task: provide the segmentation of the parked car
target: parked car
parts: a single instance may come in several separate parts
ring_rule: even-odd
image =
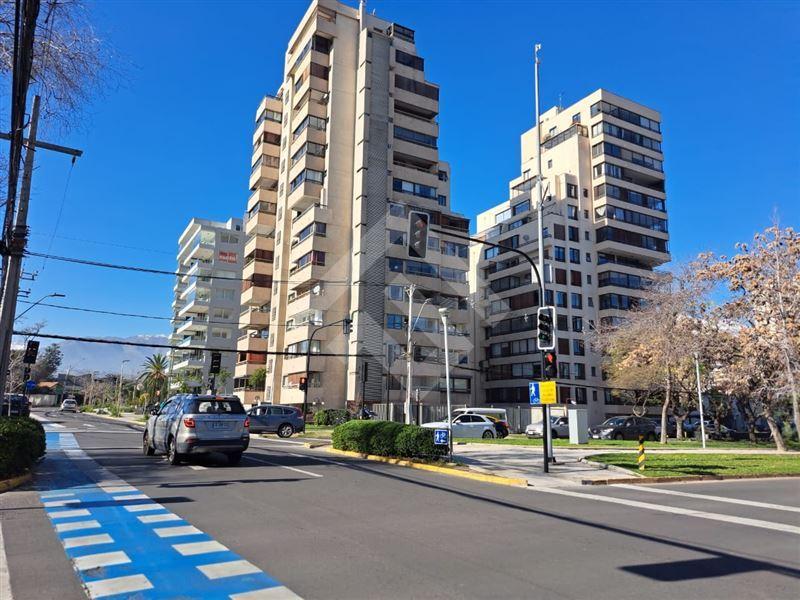
[[[143,436],[142,448],[145,455],[151,456],[158,452],[166,452],[170,464],[175,465],[189,455],[217,452],[226,454],[230,464],[236,464],[240,461],[242,454],[249,446],[249,419],[242,404],[236,396],[220,396],[189,394],[182,394],[170,398],[160,409],[154,410],[148,420]]]
[[[77,401],[72,398],[67,398],[62,401],[60,408],[60,412],[77,412],[78,408]]]
[[[487,417],[495,423],[495,430],[498,437],[503,438],[507,437],[510,432],[510,428],[508,420],[507,412],[505,408],[465,407],[453,410],[453,418],[465,414],[472,414],[481,415]]]
[[[7,394],[3,396],[2,402],[0,405],[0,416],[22,416],[26,417],[30,415],[30,404],[28,398],[20,394]]]
[[[452,434],[454,438],[482,438],[486,439],[498,437],[494,422],[487,416],[475,414],[461,414],[454,417],[452,421]],[[439,428],[445,429],[448,425],[446,420],[437,422],[425,423],[421,427],[432,428],[436,429]]]
[[[677,437],[677,422],[673,416],[668,416],[667,423],[667,437],[673,438]],[[648,418],[655,426],[655,431],[656,437],[660,437],[661,433],[661,416],[653,416]]]
[[[509,428],[508,423],[490,415],[486,415],[494,424],[496,432],[496,436],[501,439],[506,438],[509,434]]]
[[[569,438],[569,428],[568,417],[564,416],[550,416],[551,427],[550,429],[553,439],[564,438]],[[542,423],[531,423],[526,427],[525,434],[530,439],[543,437]]]
[[[277,433],[278,437],[287,438],[295,433],[305,431],[305,425],[301,409],[288,406],[281,406],[269,404],[262,404],[247,410],[250,421],[250,433]]]
[[[656,440],[656,431],[655,424],[652,420],[641,417],[629,416],[631,417],[613,417],[608,419],[599,426],[589,428],[589,434],[592,439],[637,440],[639,435],[643,435],[647,440]]]

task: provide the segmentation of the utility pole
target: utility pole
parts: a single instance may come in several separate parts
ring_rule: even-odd
[[[412,320],[413,298],[414,292],[416,288],[415,284],[410,284],[406,289],[408,296],[408,310],[407,333],[406,358],[406,391],[404,411],[405,415],[405,424],[411,424],[411,398],[412,376],[412,333],[413,325]]]
[[[700,376],[699,354],[695,351],[694,358],[696,374],[696,379],[698,395],[698,400],[700,419],[702,448],[706,449],[706,437],[704,421],[704,410]]]

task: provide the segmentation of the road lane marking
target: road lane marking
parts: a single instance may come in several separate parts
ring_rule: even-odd
[[[700,494],[680,491],[623,484],[618,484],[613,487],[646,492],[707,500],[770,509],[800,513],[800,507],[796,507],[777,504],[754,501],[711,495]]]
[[[52,511],[47,513],[51,519],[56,519],[77,517],[90,516],[90,512],[85,509],[77,509],[75,510]]]
[[[119,551],[112,552],[95,554],[78,557],[73,559],[76,567],[79,571],[83,571],[108,566],[126,564],[132,562],[125,552]]]
[[[86,427],[91,428],[96,428],[96,426],[91,424],[86,423],[82,424]]]
[[[245,560],[232,561],[215,563],[204,565],[200,565],[196,568],[201,571],[207,578],[212,580],[256,573],[260,572],[260,568]]]
[[[62,539],[63,544],[66,549],[78,548],[93,545],[98,545],[110,543],[113,543],[113,538],[107,534],[96,534],[98,535],[81,536]]]
[[[153,530],[159,537],[164,538],[181,536],[196,535],[202,534],[202,531],[191,525],[181,526],[161,528],[157,528]]]
[[[106,579],[85,583],[87,589],[91,598],[100,598],[113,595],[141,591],[154,588],[147,578],[143,574]]]
[[[113,500],[117,501],[134,500],[139,500],[150,499],[147,495],[139,493],[141,494],[122,495],[112,496]]]
[[[119,485],[115,484],[113,485],[100,485],[98,486],[107,493],[112,494],[132,492],[138,492],[138,490],[132,486],[128,485]]]
[[[173,548],[183,556],[191,556],[215,552],[227,551],[229,549],[220,543],[215,541],[207,541],[203,542],[199,542],[178,544],[174,544]]]
[[[123,508],[129,512],[145,512],[157,510],[166,510],[163,506],[157,503],[150,503],[146,504],[131,505],[123,506]]]
[[[46,508],[62,507],[67,506],[71,504],[76,504],[81,502],[77,499],[70,499],[68,500],[63,500],[49,501],[43,502],[43,506]]]
[[[56,423],[47,422],[45,421],[46,422],[48,427],[50,427],[58,429],[64,429],[67,427],[66,426]]]
[[[99,528],[100,526],[99,522],[95,520],[87,520],[85,521],[80,521],[56,524],[55,526],[56,532],[60,533],[88,529]]]
[[[200,465],[189,465],[189,468],[193,470],[206,470],[207,468],[207,467]]]
[[[279,467],[313,477],[321,478],[323,475],[307,471],[297,468],[289,466],[248,455],[246,458],[254,461],[270,465]]]
[[[4,522],[0,521],[0,598],[11,600],[13,600],[12,592],[10,582],[10,577],[8,567],[8,562],[4,544],[3,531],[2,526]]]
[[[324,458],[317,457],[309,454],[301,454],[290,452],[285,452],[283,453],[291,456],[304,458],[314,460],[325,463],[334,464],[351,468],[355,466],[354,465],[342,462]]]
[[[56,498],[73,497],[76,495],[73,493],[54,493],[52,494],[42,494],[41,497],[42,499],[47,500]]]
[[[232,600],[298,600],[301,598],[284,586],[277,586],[275,587],[262,589],[249,592],[234,594],[229,597]]]
[[[172,513],[162,513],[164,514],[146,515],[137,517],[140,522],[145,524],[163,522],[171,521],[182,520],[179,516]]]
[[[587,500],[591,500],[662,512],[682,515],[716,521],[731,523],[800,535],[800,527],[760,520],[681,508],[601,495],[575,492],[564,489],[539,487],[540,488],[527,488],[532,491],[567,496]]]

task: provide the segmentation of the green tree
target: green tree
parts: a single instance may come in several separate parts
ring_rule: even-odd
[[[156,354],[146,359],[142,366],[143,370],[138,379],[149,393],[150,397],[154,397],[158,396],[163,399],[167,396],[167,392],[168,372],[169,362],[166,356],[162,354]]]
[[[59,344],[52,344],[47,346],[39,356],[36,363],[32,366],[31,373],[31,379],[37,382],[49,380],[55,376],[62,361],[62,353]]]
[[[266,377],[266,369],[262,367],[257,369],[249,376],[248,380],[248,384],[249,388],[254,389],[263,390],[265,385]]]

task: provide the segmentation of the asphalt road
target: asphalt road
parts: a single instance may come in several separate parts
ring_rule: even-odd
[[[87,597],[69,559],[125,552],[130,564],[78,572],[95,592],[120,575],[148,576],[153,588],[108,597],[164,598],[195,597],[195,587],[214,584],[202,598],[226,597],[253,585],[268,585],[274,593],[239,597],[289,597],[349,599],[402,598],[642,598],[775,599],[800,597],[800,479],[786,479],[631,487],[510,488],[332,455],[297,444],[257,439],[238,467],[228,467],[223,456],[171,467],[161,457],[147,458],[140,453],[141,431],[96,417],[38,413],[51,421],[49,440],[59,439],[66,451],[50,451],[31,487],[0,495],[0,522],[14,600]],[[165,538],[151,534],[154,525],[111,523],[140,503],[159,507],[161,519],[200,530],[187,537]],[[95,532],[107,532],[114,542],[66,552],[58,539],[81,534],[55,533],[55,523],[82,522],[94,518],[101,522]],[[129,495],[106,501],[81,497],[79,504],[44,508],[41,502],[59,502],[53,495],[79,484],[78,475]],[[175,546],[194,542],[223,545],[227,554],[201,554],[172,562]],[[54,520],[53,511],[86,507],[88,515]],[[245,575],[209,575],[220,563]]]

